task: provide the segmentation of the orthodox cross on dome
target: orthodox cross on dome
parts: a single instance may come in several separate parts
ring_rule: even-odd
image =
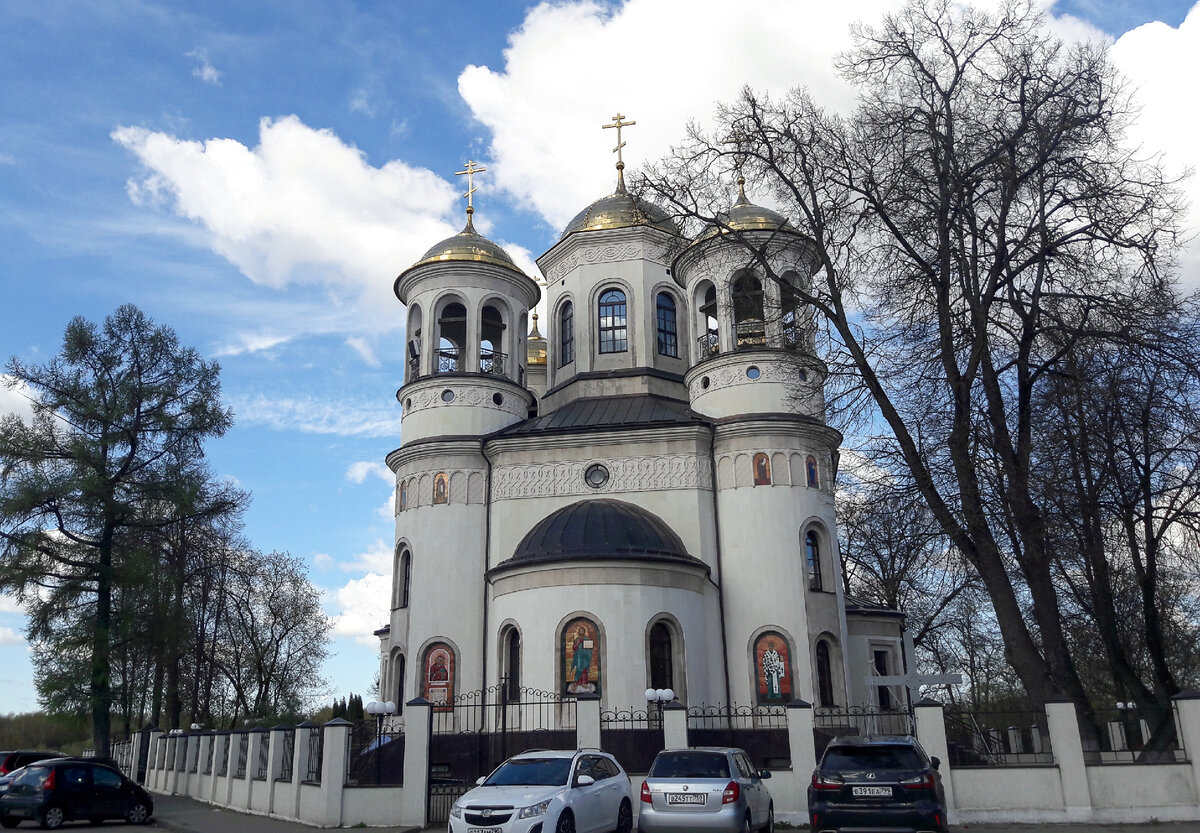
[[[745,179],[743,172],[745,156],[741,149],[747,139],[746,134],[736,128],[723,140],[722,144],[735,146],[734,162],[739,190],[738,204],[748,202],[744,191]]]
[[[472,196],[476,189],[473,184],[473,175],[477,173],[486,171],[487,169],[478,165],[472,160],[468,160],[465,165],[465,170],[455,172],[456,176],[465,174],[468,178],[468,186],[467,190],[463,195],[467,200],[468,203],[466,211],[469,224],[473,213],[473,201]]]
[[[623,157],[621,151],[626,144],[621,137],[621,132],[622,128],[635,125],[636,121],[624,121],[625,115],[618,113],[613,117],[613,123],[602,125],[603,129],[615,128],[617,131],[617,142],[616,146],[613,150],[618,156],[618,161],[616,165],[618,173],[618,191],[624,191],[623,169],[624,169]]]

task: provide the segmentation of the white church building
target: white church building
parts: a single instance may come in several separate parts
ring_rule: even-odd
[[[395,294],[406,307],[408,348],[405,384],[399,389],[403,444],[385,458],[396,479],[395,555],[390,614],[378,634],[381,644],[380,699],[402,703],[420,696],[440,705],[491,686],[599,696],[606,710],[644,705],[646,688],[670,688],[684,704],[785,704],[799,697],[818,706],[901,706],[903,688],[871,685],[867,675],[902,673],[901,614],[846,598],[839,567],[834,497],[840,433],[824,424],[823,363],[815,356],[811,317],[788,290],[807,281],[817,268],[809,239],[779,214],[739,198],[717,227],[687,241],[664,210],[627,192],[618,161],[616,190],[581,210],[538,262],[544,282],[524,273],[502,248],[474,231],[469,185],[464,231],[437,244],[395,280]],[[784,283],[763,279],[729,231],[770,244],[767,255]],[[533,310],[545,292],[544,335]]]

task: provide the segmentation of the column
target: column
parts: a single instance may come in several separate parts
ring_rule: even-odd
[[[1176,714],[1179,744],[1191,764],[1192,776],[1196,791],[1196,795],[1200,797],[1200,692],[1193,690],[1184,690],[1172,698]]]
[[[405,744],[403,768],[404,784],[401,800],[399,823],[424,828],[427,820],[427,798],[429,787],[429,756],[432,731],[432,702],[419,697],[405,703]]]
[[[663,709],[664,747],[670,749],[685,748],[689,746],[688,740],[687,707],[676,699],[664,704]]]
[[[578,748],[601,748],[601,699],[599,695],[592,693],[578,695],[576,707],[576,728],[577,736],[576,743]]]
[[[938,759],[946,801],[948,823],[957,821],[956,806],[948,750],[948,745],[942,704],[929,698],[925,698],[915,704],[914,711],[918,741],[929,755]]]
[[[1074,702],[1067,698],[1058,698],[1046,703],[1048,727],[1054,759],[1058,766],[1062,783],[1063,797],[1067,820],[1090,820],[1092,813],[1091,798],[1077,716]]]

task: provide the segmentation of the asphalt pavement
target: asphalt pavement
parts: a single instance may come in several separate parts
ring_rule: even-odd
[[[155,815],[153,823],[160,829],[174,833],[310,833],[316,828],[305,824],[223,809],[186,797],[155,794]],[[1187,822],[1155,822],[1135,824],[1049,824],[1037,823],[961,824],[952,826],[952,833],[1133,833],[1138,830],[1147,833],[1200,833],[1200,821]],[[419,833],[421,829],[414,827],[394,826],[368,828],[375,833]],[[422,833],[445,833],[445,825],[425,827]]]

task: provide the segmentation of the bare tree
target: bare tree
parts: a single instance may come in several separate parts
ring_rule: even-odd
[[[856,47],[841,60],[841,72],[860,89],[859,106],[848,119],[829,113],[798,89],[777,102],[745,89],[738,100],[720,109],[717,136],[693,127],[683,145],[639,179],[639,189],[693,225],[717,224],[745,244],[746,265],[772,280],[770,243],[753,243],[721,220],[731,196],[717,175],[738,166],[754,192],[784,208],[811,241],[815,272],[799,297],[822,325],[815,328],[836,379],[851,380],[840,403],[866,404],[895,444],[897,457],[949,541],[977,572],[994,609],[1008,661],[1035,703],[1063,693],[1088,706],[1065,633],[1045,507],[1036,480],[1037,394],[1076,345],[1125,344],[1131,329],[1147,324],[1148,299],[1172,295],[1163,271],[1173,254],[1180,197],[1154,160],[1145,160],[1123,140],[1133,107],[1102,46],[1066,46],[1046,34],[1029,2],[1013,0],[995,14],[955,8],[948,0],[911,2],[876,28],[856,27]]]

